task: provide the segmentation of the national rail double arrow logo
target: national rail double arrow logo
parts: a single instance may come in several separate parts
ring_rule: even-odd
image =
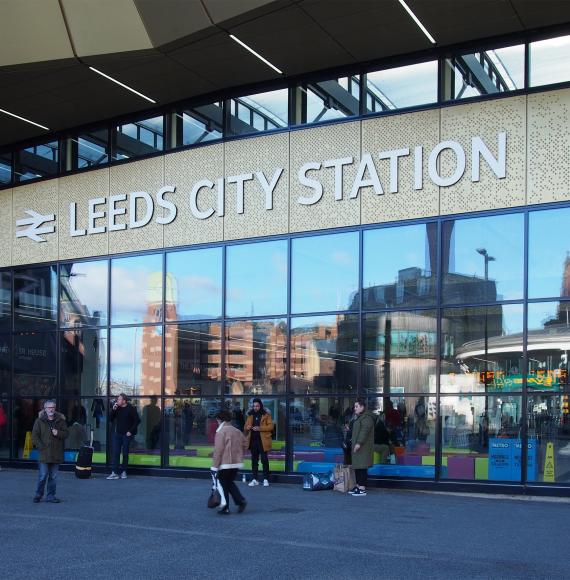
[[[46,242],[45,238],[40,237],[41,234],[55,233],[55,225],[42,225],[45,223],[55,221],[55,214],[49,214],[43,215],[31,210],[25,210],[25,213],[31,217],[21,219],[16,221],[16,227],[21,229],[24,225],[28,228],[16,230],[16,238],[27,237],[36,242]]]

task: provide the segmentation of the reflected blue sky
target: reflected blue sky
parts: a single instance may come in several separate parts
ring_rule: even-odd
[[[229,246],[226,253],[227,260],[226,279],[227,290],[226,305],[226,314],[231,317],[242,316],[258,316],[287,313],[287,240],[281,240],[273,241]]]
[[[561,37],[530,43],[529,47],[530,57],[530,86],[536,86],[553,83],[564,82],[570,80],[570,68],[568,64],[570,61],[570,36],[563,36]]]
[[[292,244],[292,312],[312,312],[341,310],[349,308],[358,289],[359,256],[357,232],[344,233],[293,239]]]
[[[175,305],[175,312],[167,307],[166,313],[168,320],[183,320],[220,317],[222,313],[222,247],[217,247],[179,252],[167,253],[167,300]]]

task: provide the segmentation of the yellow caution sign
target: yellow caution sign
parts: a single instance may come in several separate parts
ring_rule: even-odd
[[[29,459],[32,448],[32,435],[31,431],[27,431],[26,433],[24,446],[23,453],[23,459]]]
[[[555,482],[555,468],[554,447],[552,442],[548,442],[547,444],[545,460],[544,465],[544,482]]]

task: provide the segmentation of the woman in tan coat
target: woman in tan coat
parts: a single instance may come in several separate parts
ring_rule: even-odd
[[[215,443],[211,470],[216,472],[224,493],[226,504],[218,513],[224,515],[229,515],[229,496],[231,495],[238,508],[239,513],[243,512],[247,503],[236,485],[234,480],[239,469],[243,467],[243,458],[246,445],[246,439],[240,431],[231,425],[232,416],[229,411],[223,410],[217,416],[218,427],[215,436]]]

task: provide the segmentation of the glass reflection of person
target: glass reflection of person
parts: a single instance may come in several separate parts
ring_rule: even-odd
[[[142,414],[142,422],[145,429],[145,438],[146,448],[151,450],[157,447],[160,437],[161,414],[161,410],[157,403],[157,396],[151,396],[149,404],[144,406]]]
[[[183,408],[182,412],[183,420],[183,431],[184,435],[183,438],[183,442],[185,446],[191,444],[192,432],[194,419],[194,415],[193,411],[192,406],[190,402],[186,401]]]

